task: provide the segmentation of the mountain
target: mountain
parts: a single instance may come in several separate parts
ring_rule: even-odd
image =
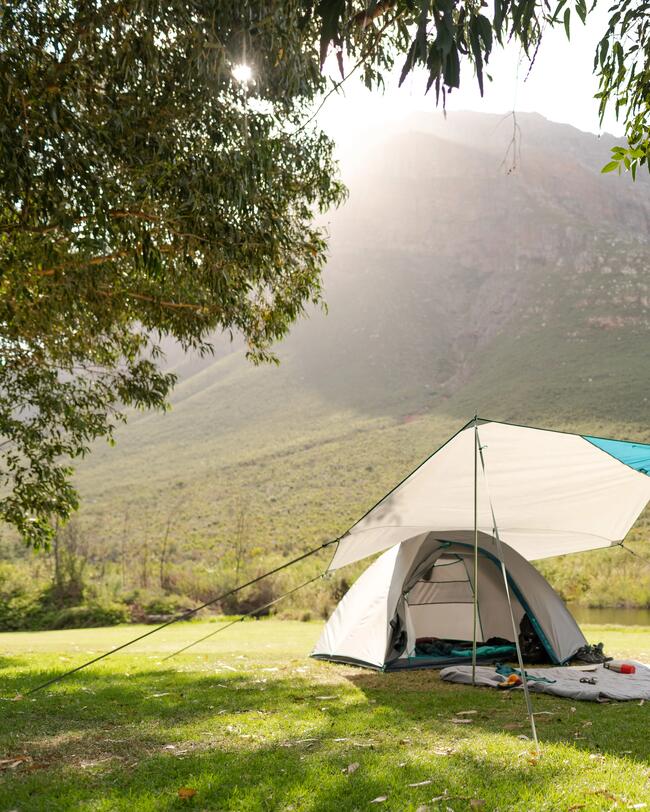
[[[77,471],[83,502],[80,519],[98,547],[117,560],[117,548],[126,537],[136,569],[166,533],[174,538],[170,562],[183,589],[199,576],[207,589],[222,567],[231,567],[233,538],[245,546],[250,570],[259,569],[274,557],[338,535],[451,433],[476,414],[496,419],[628,438],[649,439],[648,341],[650,321],[650,183],[599,172],[616,140],[584,133],[533,114],[510,117],[459,113],[418,115],[347,154],[342,171],[350,190],[349,202],[327,217],[331,238],[324,288],[329,312],[310,312],[278,349],[280,366],[254,367],[245,360],[242,348],[219,341],[214,359],[186,358],[170,344],[167,363],[180,375],[168,414],[134,414],[113,448],[99,446]]]

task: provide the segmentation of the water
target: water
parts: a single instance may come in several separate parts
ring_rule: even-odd
[[[569,605],[569,609],[579,624],[592,624],[605,625],[610,624],[628,626],[650,626],[650,608],[592,608]]]

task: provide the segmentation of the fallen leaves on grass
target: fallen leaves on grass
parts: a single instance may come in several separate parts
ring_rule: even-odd
[[[457,724],[471,724],[473,720],[472,719],[464,718],[455,718],[451,719],[452,723]]]
[[[436,803],[442,801],[447,801],[458,800],[469,801],[470,807],[479,809],[485,806],[485,801],[481,799],[471,798],[470,796],[458,795],[450,795],[446,789],[443,794],[435,797],[431,799],[431,802]]]
[[[197,790],[193,788],[189,787],[181,787],[178,791],[178,796],[182,799],[187,800],[193,798],[197,794]]]
[[[289,740],[281,742],[279,746],[287,748],[299,746],[302,746],[308,749],[314,747],[320,740],[317,738],[303,738],[305,739]]]
[[[438,747],[431,750],[432,754],[440,756],[449,756],[455,754],[456,750],[452,747]]]
[[[343,769],[343,772],[347,774],[352,774],[358,770],[360,766],[361,765],[357,762],[353,762]]]
[[[382,803],[386,801],[388,797],[388,796],[383,795],[385,796],[379,796],[373,799],[370,803]]]
[[[419,787],[429,785],[434,782],[430,779],[427,779],[422,781],[408,784],[409,787]]]
[[[478,711],[476,710],[466,710],[464,711],[460,711],[456,712],[457,717],[458,716],[467,715],[473,715],[478,713]]]
[[[30,773],[38,770],[45,769],[50,765],[46,762],[34,762],[30,756],[26,755],[20,755],[0,760],[0,772],[5,771],[15,771],[20,769]]]
[[[26,755],[21,755],[6,759],[0,759],[0,771],[7,770],[15,770],[22,765],[30,762],[31,758]]]
[[[613,801],[617,803],[621,802],[621,799],[616,796],[608,790],[604,789],[597,789],[588,793],[591,795],[596,795],[604,797],[608,800]]]

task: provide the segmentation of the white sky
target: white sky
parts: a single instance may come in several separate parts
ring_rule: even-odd
[[[461,66],[461,88],[448,96],[447,109],[449,116],[456,110],[468,110],[491,113],[536,112],[553,121],[570,124],[582,130],[597,133],[604,131],[621,136],[622,128],[611,115],[607,117],[601,130],[598,118],[597,101],[593,98],[597,88],[597,81],[593,73],[594,48],[607,27],[609,4],[600,0],[600,4],[588,17],[585,27],[574,14],[571,27],[571,42],[567,41],[563,25],[546,31],[531,74],[526,78],[528,64],[515,44],[494,51],[487,69],[494,81],[485,81],[485,96],[481,98],[470,66]],[[318,117],[321,126],[337,140],[344,141],[364,131],[376,131],[416,111],[435,110],[435,94],[424,95],[426,76],[422,73],[408,76],[402,88],[398,88],[398,70],[384,94],[367,91],[355,76],[347,80],[340,93],[331,95]],[[336,78],[337,74],[332,68],[331,75]]]

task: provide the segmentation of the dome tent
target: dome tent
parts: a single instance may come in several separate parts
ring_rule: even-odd
[[[474,418],[384,497],[339,539],[330,571],[388,550],[361,576],[330,619],[313,653],[316,657],[342,660],[382,668],[412,665],[408,650],[419,636],[442,636],[446,639],[485,639],[497,627],[508,633],[501,635],[517,644],[517,626],[525,612],[553,662],[566,662],[585,641],[573,618],[545,580],[528,562],[546,557],[621,544],[650,498],[650,445],[502,423]],[[510,627],[503,626],[504,610]]]
[[[417,639],[434,637],[444,640],[471,641],[473,634],[474,546],[473,532],[422,533],[385,551],[359,578],[338,605],[325,627],[312,653],[313,657],[385,670],[442,666],[467,661],[470,649],[432,657],[416,652]],[[564,663],[588,643],[562,600],[538,571],[513,549],[504,544],[502,548],[511,588],[513,609],[517,625],[527,613],[551,663]],[[495,540],[482,532],[478,540],[478,639],[483,642],[493,638],[512,639],[512,629]]]

